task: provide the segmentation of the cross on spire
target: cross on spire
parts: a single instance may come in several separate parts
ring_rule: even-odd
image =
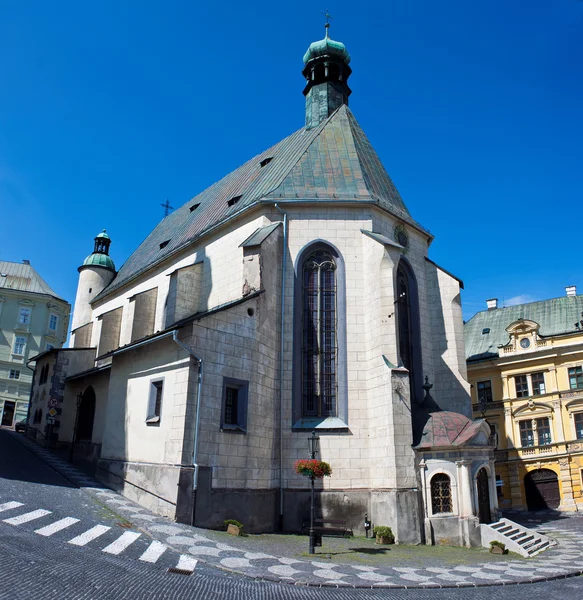
[[[333,20],[333,18],[329,13],[327,9],[325,12],[322,12],[326,19],[325,30],[326,34],[326,38],[328,38],[328,34],[330,26],[330,20]]]
[[[168,199],[165,200],[165,203],[161,204],[161,206],[165,209],[165,213],[164,215],[165,217],[169,215],[170,211],[174,209],[173,208],[170,204]]]

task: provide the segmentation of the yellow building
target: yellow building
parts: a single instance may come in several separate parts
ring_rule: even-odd
[[[486,417],[496,441],[496,469],[498,501],[502,510],[529,510],[554,509],[571,511],[583,509],[583,295],[576,295],[575,286],[566,288],[567,296],[499,309],[495,299],[486,301],[489,309],[478,313],[464,325],[468,374],[471,388],[474,417]]]

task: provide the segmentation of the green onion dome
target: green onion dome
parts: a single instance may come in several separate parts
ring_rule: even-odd
[[[303,58],[304,65],[313,59],[326,56],[332,56],[341,58],[346,64],[350,63],[351,58],[345,46],[342,42],[335,41],[331,39],[327,35],[324,39],[314,42],[310,45]]]
[[[93,253],[86,258],[83,263],[83,266],[98,266],[110,269],[110,270],[115,271],[114,263],[110,256],[106,254],[102,253]]]

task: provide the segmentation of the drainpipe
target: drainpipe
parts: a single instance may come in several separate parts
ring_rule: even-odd
[[[285,297],[286,268],[287,264],[288,221],[287,214],[277,203],[273,206],[283,215],[283,258],[282,271],[281,294],[281,317],[280,340],[280,367],[279,371],[280,413],[280,446],[279,485],[280,489],[279,512],[279,530],[283,532],[283,512],[284,500],[283,477],[283,450],[284,402],[283,380],[284,360],[284,351]]]
[[[198,368],[197,397],[196,416],[194,437],[193,444],[193,450],[192,461],[194,469],[193,478],[193,490],[195,493],[197,489],[199,466],[197,462],[198,438],[199,434],[200,412],[201,396],[203,369],[203,362],[201,358],[194,354],[192,350],[178,339],[178,330],[174,330],[172,334],[172,340],[183,349],[197,362]],[[193,512],[193,520],[192,525],[194,525],[194,509]]]

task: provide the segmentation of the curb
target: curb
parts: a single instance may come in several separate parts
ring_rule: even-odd
[[[210,562],[197,555],[197,560],[206,565],[222,571],[244,577],[252,581],[283,584],[289,586],[318,588],[347,589],[449,589],[495,587],[505,587],[555,581],[577,577],[583,575],[583,569],[576,569],[570,572],[557,575],[545,576],[501,582],[463,582],[448,584],[433,583],[404,585],[387,583],[367,584],[360,585],[347,583],[337,584],[330,582],[290,581],[284,578],[270,575],[254,576],[241,571]],[[7,434],[61,476],[93,497],[90,486],[80,486],[76,478],[61,471],[54,465],[49,464],[41,452],[37,452],[37,448],[52,454],[51,450],[38,446],[34,441],[27,438],[19,439],[20,434],[10,430]],[[99,482],[93,477],[86,475],[81,471],[77,471],[86,479],[94,480],[102,489],[112,489]],[[123,497],[116,490],[111,491]],[[59,456],[52,455],[57,459],[61,460]],[[147,534],[152,537],[151,533],[146,530]],[[177,548],[172,549],[179,552]],[[72,464],[71,468],[76,469]]]

